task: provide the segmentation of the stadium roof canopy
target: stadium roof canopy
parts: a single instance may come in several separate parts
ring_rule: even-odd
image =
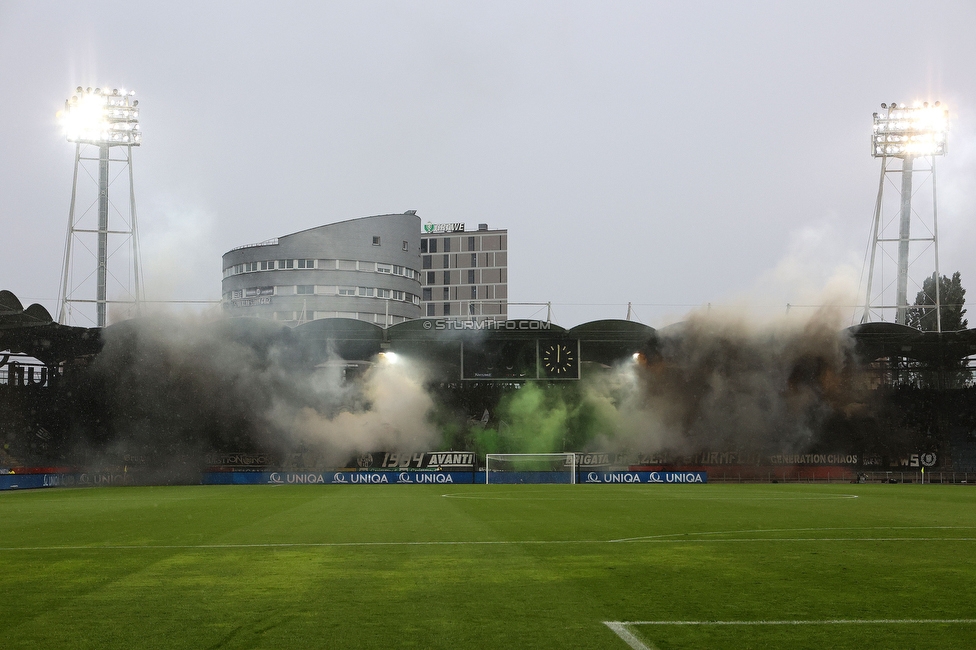
[[[346,360],[369,360],[385,350],[423,356],[431,363],[455,364],[462,342],[470,349],[486,348],[535,340],[579,340],[580,361],[610,365],[630,357],[635,353],[655,350],[662,332],[637,322],[609,319],[583,323],[568,330],[548,322],[529,319],[479,323],[441,319],[415,319],[385,328],[375,324],[347,318],[318,319],[292,328],[262,319],[239,318],[223,320],[203,326],[217,330],[219,334],[253,347],[279,344],[294,348],[296,353],[313,362],[338,358]],[[25,309],[13,293],[3,290],[0,294],[0,351],[25,354],[51,364],[96,354],[102,349],[105,337],[100,329],[58,325],[41,305],[33,304]],[[922,332],[906,326],[883,322],[861,324],[844,330],[854,341],[856,355],[865,363],[884,358],[901,357],[935,365],[976,355],[976,329],[942,333]],[[132,333],[140,321],[128,321],[107,327],[105,332]],[[666,331],[679,332],[680,328],[668,327]]]
[[[63,326],[55,323],[47,310],[39,304],[33,304],[25,309],[14,294],[6,290],[0,290],[0,351],[5,351],[29,355],[47,364],[54,364],[67,360],[95,354],[101,349],[101,339],[99,329],[94,329]]]

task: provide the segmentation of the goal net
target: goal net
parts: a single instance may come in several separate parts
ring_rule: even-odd
[[[487,454],[485,466],[485,484],[502,483],[560,483],[575,484],[577,480],[577,461],[576,454],[572,452],[562,453],[516,454]]]

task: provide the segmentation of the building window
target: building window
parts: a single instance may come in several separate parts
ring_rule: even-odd
[[[423,257],[423,269],[431,269],[432,267],[432,258],[430,255],[426,255],[424,256]]]
[[[372,245],[375,246],[380,246],[381,244],[381,240],[380,236],[372,236]]]
[[[443,263],[442,268],[449,268],[450,266],[450,256],[446,254],[443,257]]]
[[[428,240],[426,239],[421,239],[421,253],[428,253]]]
[[[476,313],[476,305],[473,303],[469,303],[468,306],[468,311],[469,315],[475,315]]]
[[[477,254],[472,252],[471,257],[471,267],[477,267]]]
[[[471,299],[477,299],[478,297],[477,287],[478,286],[475,285],[471,286]]]
[[[419,305],[420,304],[420,300],[418,296],[411,294],[407,294],[408,297],[410,302],[415,305]]]
[[[431,301],[432,299],[432,289],[428,287],[429,288],[424,288],[422,289],[423,299],[425,301]]]
[[[443,299],[445,300],[449,300],[450,298],[450,288],[448,287],[444,287],[443,290]]]
[[[429,250],[428,252],[432,253],[436,253],[437,251],[437,239],[429,239]]]
[[[309,295],[314,294],[314,285],[297,285],[296,289],[296,293],[300,295]]]
[[[444,282],[442,282],[446,285],[451,284],[451,272],[449,271],[444,271],[444,276],[443,274]]]
[[[403,291],[396,290],[392,290],[392,299],[401,301],[405,300],[404,293]]]
[[[408,241],[407,240],[403,240],[402,243],[402,250],[404,251],[408,251],[409,247]]]
[[[381,263],[377,263],[376,267],[376,271],[380,273],[385,273],[389,274],[393,272],[393,267],[390,265]]]
[[[297,262],[297,267],[301,269],[306,269],[304,268],[310,269],[314,268],[314,260],[310,259],[298,259]]]
[[[278,260],[278,269],[290,269],[294,268],[294,260],[288,259],[290,260]]]
[[[338,295],[343,296],[356,296],[356,287],[338,287]]]
[[[471,236],[469,237],[468,238],[468,251],[474,251],[475,249],[475,237]]]
[[[377,288],[376,290],[376,294],[378,298],[382,298],[389,299],[391,296],[391,292],[389,289]]]
[[[472,269],[467,271],[467,283],[470,284],[474,284],[475,282],[475,271]]]
[[[401,276],[406,275],[404,267],[397,265],[393,265],[392,270],[393,274],[396,275]]]
[[[358,295],[362,297],[374,297],[374,289],[371,287],[358,287]]]
[[[435,305],[432,303],[428,303],[427,306],[427,314],[425,314],[429,317],[435,316]]]
[[[436,273],[433,271],[427,271],[426,285],[432,285],[436,284]]]
[[[443,305],[443,312],[445,316],[449,316],[451,313],[451,303],[445,302]]]
[[[269,270],[269,264],[272,271],[274,268],[274,261],[262,261],[261,263],[260,261],[260,266],[261,270]]]
[[[443,248],[444,252],[450,252],[451,250],[451,240],[449,237],[445,237],[443,242],[444,244]]]

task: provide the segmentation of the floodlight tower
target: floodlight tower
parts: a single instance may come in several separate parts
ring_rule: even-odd
[[[944,156],[947,150],[948,110],[937,101],[931,107],[927,101],[909,107],[903,103],[880,104],[884,112],[873,114],[872,156],[882,160],[881,174],[873,223],[870,261],[862,323],[871,320],[873,311],[895,308],[895,323],[908,324],[908,289],[910,258],[910,244],[914,242],[927,242],[934,250],[935,275],[939,279],[937,208],[935,156]],[[895,298],[894,305],[884,305],[885,286],[883,281],[879,296],[872,291],[879,247],[883,256],[890,256],[884,248],[885,243],[897,243],[897,263]],[[894,227],[894,219],[886,220],[884,213],[884,191],[889,174],[901,174],[898,207],[898,235],[886,236],[886,226]],[[913,187],[913,175],[926,174],[931,181],[932,207],[931,221],[925,222],[912,204],[913,196],[922,186]],[[937,328],[941,332],[941,298],[938,280],[935,284],[935,301]],[[928,231],[928,236],[911,237],[912,216]],[[890,167],[892,160],[901,160],[900,167]],[[927,163],[927,167],[916,169],[916,161]]]
[[[65,109],[58,114],[68,141],[76,144],[75,158],[68,226],[64,255],[62,283],[60,292],[59,323],[68,324],[73,303],[94,303],[96,314],[95,325],[105,327],[108,301],[107,281],[109,276],[108,259],[126,244],[130,244],[132,288],[119,281],[119,285],[129,296],[129,300],[111,301],[132,304],[138,312],[141,299],[139,251],[132,169],[132,147],[141,145],[142,135],[138,121],[138,100],[133,99],[134,92],[116,89],[84,88],[79,86],[73,96],[65,102]],[[75,290],[92,275],[88,272],[76,286],[73,282],[72,241],[92,235],[96,238],[96,300],[75,298]],[[89,210],[76,219],[76,205],[79,167],[88,161],[97,163],[97,224],[94,229],[81,223]],[[115,178],[110,177],[112,163],[122,163],[128,171],[129,196],[128,219],[109,201],[109,188]],[[113,250],[109,250],[109,235],[118,236],[128,240]],[[119,227],[109,229],[110,213],[113,209],[118,215]],[[112,148],[124,150],[124,158],[111,158]],[[97,158],[85,155],[89,147],[97,147]]]

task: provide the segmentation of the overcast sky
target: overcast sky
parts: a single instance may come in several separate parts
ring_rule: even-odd
[[[76,85],[132,88],[140,102],[144,144],[134,151],[134,176],[148,293],[151,299],[219,299],[221,254],[236,246],[339,220],[416,209],[424,221],[480,223],[509,229],[510,300],[553,303],[555,320],[565,326],[597,318],[623,318],[630,300],[639,319],[655,327],[680,318],[692,305],[747,303],[753,311],[783,312],[787,304],[811,304],[856,285],[869,234],[881,163],[869,155],[871,116],[885,101],[941,100],[951,108],[950,154],[938,164],[942,272],[962,271],[963,284],[976,288],[976,3],[968,1],[801,2],[332,2],[300,3],[115,2],[55,3],[0,0],[0,221],[3,227],[0,286],[55,313],[71,189],[73,151],[54,117]],[[527,317],[536,311],[524,306],[511,313]]]

